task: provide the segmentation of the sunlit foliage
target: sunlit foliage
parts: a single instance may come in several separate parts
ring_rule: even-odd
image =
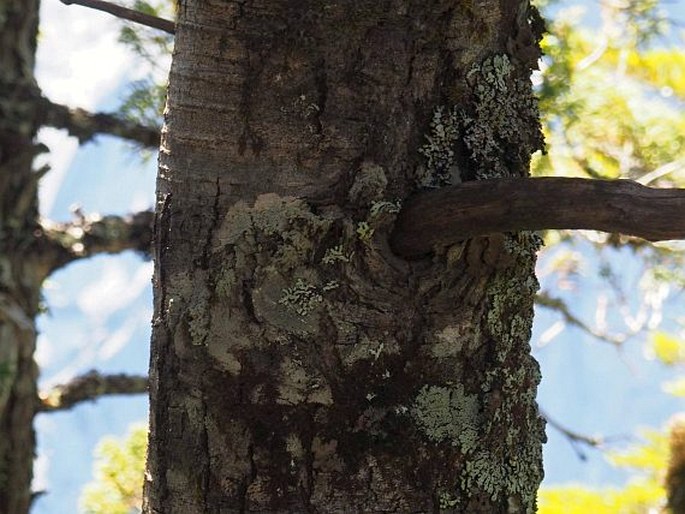
[[[598,179],[631,179],[654,187],[685,187],[685,50],[675,35],[663,10],[656,0],[609,0],[592,4],[594,19],[588,19],[579,7],[568,7],[556,12],[543,43],[545,55],[535,81],[540,95],[548,152],[535,158],[532,174],[582,177]],[[682,290],[685,283],[683,252],[678,244],[649,245],[642,241],[613,234],[549,232],[546,238],[548,250],[556,257],[547,261],[550,268],[542,272],[556,277],[559,287],[578,287],[577,273],[593,263],[600,269],[597,278],[604,282],[604,290],[587,291],[597,298],[597,313],[608,303],[620,314],[608,326],[625,325],[623,333],[608,333],[575,318],[568,306],[558,302],[556,306],[566,324],[572,324],[596,338],[618,347],[632,337],[644,340],[644,355],[673,368],[685,364],[685,342],[678,336],[662,329],[665,316],[663,308],[668,298]],[[642,514],[665,512],[666,494],[663,485],[669,457],[668,438],[665,431],[644,431],[642,443],[634,444],[623,454],[610,454],[606,457],[615,465],[632,470],[632,478],[624,487],[595,489],[582,485],[542,488],[539,497],[541,514],[611,513]],[[615,261],[621,248],[632,248],[639,275],[628,289]],[[685,396],[685,378],[662,384],[665,392]],[[670,326],[683,326],[677,319],[670,319]]]
[[[635,444],[622,453],[609,454],[608,458],[615,466],[634,470],[633,479],[623,488],[608,488],[595,489],[582,485],[572,485],[543,488],[538,494],[539,514],[648,514],[662,512],[666,503],[666,495],[663,485],[663,480],[669,458],[668,437],[663,433],[646,429],[642,434],[642,442]]]
[[[143,425],[136,425],[131,427],[127,436],[120,440],[110,437],[104,438],[99,444],[96,450],[96,458],[94,466],[94,480],[84,488],[81,498],[81,511],[85,514],[135,514],[141,512],[144,465],[147,442],[147,427]]]

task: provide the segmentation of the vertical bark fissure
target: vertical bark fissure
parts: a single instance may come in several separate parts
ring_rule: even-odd
[[[155,471],[163,461],[166,472],[147,484],[148,505],[165,512],[235,510],[241,512],[311,511],[316,512],[532,512],[540,474],[542,431],[534,400],[539,373],[529,353],[536,240],[529,235],[480,238],[447,248],[413,264],[393,256],[386,241],[401,200],[422,185],[439,186],[458,176],[463,180],[526,175],[529,156],[540,143],[537,113],[528,81],[529,59],[516,26],[523,3],[503,0],[480,5],[447,1],[360,0],[352,11],[337,2],[262,0],[246,4],[188,0],[182,5],[170,90],[160,195],[173,191],[177,221],[169,236],[168,257],[156,265],[166,269],[161,289],[166,299],[155,307],[174,311],[153,334],[153,352],[170,351],[179,369],[159,368],[159,388],[152,391],[152,408],[161,424],[152,428],[183,444],[164,445],[153,436],[148,467]],[[203,456],[206,481],[201,483],[185,468],[191,456]],[[204,426],[203,438],[192,435],[192,423]]]

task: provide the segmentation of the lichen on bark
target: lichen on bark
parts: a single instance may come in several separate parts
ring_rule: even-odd
[[[172,71],[169,99],[170,129],[164,140],[162,194],[172,193],[170,223],[178,228],[162,248],[162,262],[182,268],[191,282],[175,281],[179,270],[169,271],[159,298],[176,301],[178,320],[169,345],[163,328],[157,328],[159,366],[167,376],[164,389],[152,389],[160,439],[151,438],[151,467],[172,465],[198,455],[210,455],[194,478],[203,477],[208,505],[247,512],[309,511],[332,512],[432,512],[446,507],[462,513],[505,512],[510,501],[531,507],[523,481],[536,488],[540,478],[538,464],[516,459],[517,450],[539,444],[534,431],[529,442],[521,425],[535,414],[535,405],[521,391],[536,388],[524,341],[490,328],[488,313],[501,291],[493,287],[501,273],[525,276],[503,237],[472,240],[459,249],[438,249],[434,255],[411,263],[391,253],[387,238],[402,200],[416,190],[424,127],[434,121],[431,185],[444,185],[446,174],[473,180],[479,165],[463,140],[479,99],[467,74],[490,56],[501,55],[515,7],[488,0],[483,8],[441,0],[433,4],[360,0],[353,11],[331,2],[327,9],[311,10],[306,3],[261,1],[244,4],[189,1],[179,20],[177,55],[183,58]],[[193,346],[188,324],[193,302],[208,316],[206,344]],[[188,431],[183,419],[196,419],[196,399],[202,400],[204,431]],[[163,505],[180,491],[174,481],[174,495],[165,493],[164,484],[150,483],[156,503]],[[190,42],[201,33],[204,45],[228,51],[196,55]],[[231,30],[198,31],[218,19],[232,20]],[[492,140],[506,147],[501,125],[491,127]],[[519,177],[526,172],[514,161],[501,164]],[[511,310],[527,309],[528,302],[512,296]],[[447,131],[439,128],[451,115],[455,124]],[[438,118],[432,106],[449,104]],[[190,414],[180,417],[187,396]],[[172,444],[186,437],[189,449]]]

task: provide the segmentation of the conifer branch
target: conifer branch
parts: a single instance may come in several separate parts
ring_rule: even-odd
[[[173,21],[157,17],[102,0],[60,0],[63,4],[68,5],[75,4],[106,12],[120,18],[127,20],[172,34],[175,34],[175,24]]]
[[[127,250],[136,250],[146,254],[150,251],[154,214],[150,211],[144,211],[124,217],[114,216],[86,216],[77,211],[75,221],[67,223],[42,222],[40,232],[36,240],[38,247],[36,253],[43,259],[46,276],[72,261],[102,253],[117,253]]]
[[[156,127],[147,127],[122,118],[114,114],[106,113],[92,113],[80,108],[72,108],[52,102],[42,96],[39,100],[40,110],[40,123],[44,125],[67,130],[69,134],[77,138],[81,144],[90,140],[96,135],[102,133],[115,136],[135,142],[150,148],[158,148],[160,141],[160,129]]]
[[[60,410],[67,410],[79,403],[87,401],[92,401],[100,397],[108,395],[120,395],[147,394],[148,380],[146,376],[119,374],[103,375],[93,370],[77,377],[65,384],[59,385],[39,394],[37,412],[52,412]]]

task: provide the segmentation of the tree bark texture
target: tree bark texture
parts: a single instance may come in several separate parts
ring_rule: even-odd
[[[148,513],[311,512],[533,512],[542,471],[541,450],[545,429],[534,402],[540,372],[529,351],[537,238],[529,233],[476,238],[411,263],[393,255],[387,240],[402,200],[425,185],[442,186],[457,172],[462,180],[527,176],[530,153],[542,145],[529,75],[538,55],[535,11],[525,2],[506,0],[462,1],[357,0],[353,2],[264,0],[241,2],[183,0],[180,6],[160,160],[155,237],[155,312],[151,366],[151,428],[144,511]]]
[[[35,442],[32,424],[36,405],[36,388],[37,370],[33,359],[36,337],[34,319],[38,311],[42,278],[31,245],[37,226],[37,183],[39,175],[32,167],[33,157],[42,150],[33,142],[38,127],[36,106],[29,92],[36,87],[33,74],[39,4],[38,0],[4,0],[0,5],[0,512],[18,514],[28,512]]]

